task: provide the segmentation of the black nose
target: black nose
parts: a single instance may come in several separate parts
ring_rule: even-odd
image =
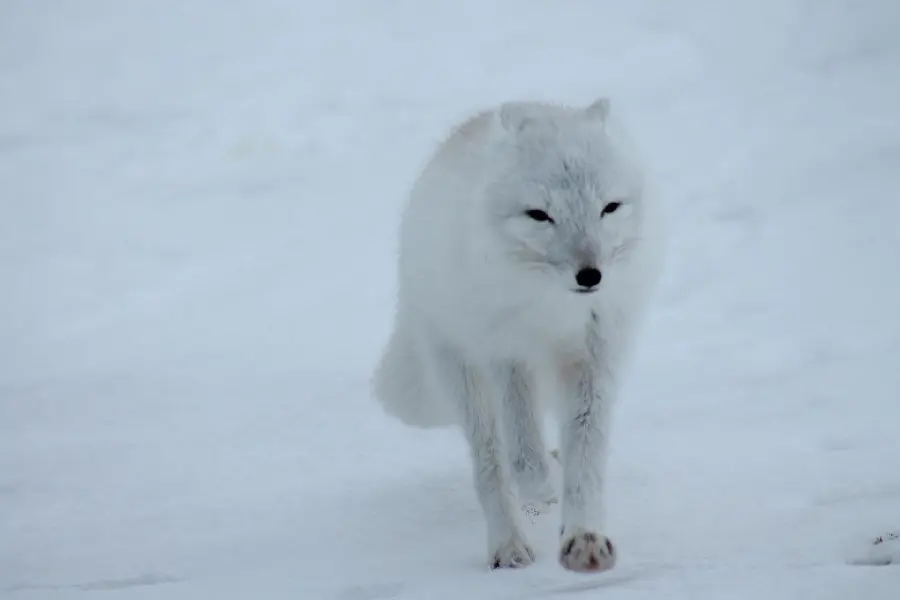
[[[600,283],[602,276],[601,272],[597,269],[593,267],[585,267],[578,271],[576,275],[576,281],[578,285],[587,288],[593,287]]]

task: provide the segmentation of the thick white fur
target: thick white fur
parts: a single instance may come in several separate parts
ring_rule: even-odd
[[[489,563],[496,568],[530,565],[535,556],[521,530],[518,501],[544,503],[557,501],[549,480],[548,455],[541,437],[542,408],[555,409],[559,422],[563,477],[560,563],[572,571],[602,571],[615,565],[615,550],[604,533],[604,490],[610,413],[639,318],[658,278],[664,249],[661,211],[646,182],[637,156],[621,125],[613,121],[608,100],[601,99],[582,109],[531,102],[508,103],[475,115],[458,126],[436,152],[415,183],[401,221],[398,273],[399,290],[394,329],[373,379],[374,392],[386,411],[412,426],[427,427],[458,425],[471,447],[475,488],[487,523]],[[575,272],[586,266],[599,268],[603,278],[593,293],[576,293]],[[525,213],[532,208],[546,211],[554,221],[539,222]],[[541,379],[555,384],[551,393],[538,398]],[[609,202],[621,203],[617,211],[602,213]]]

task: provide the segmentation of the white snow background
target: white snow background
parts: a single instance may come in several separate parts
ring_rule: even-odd
[[[900,598],[900,567],[852,564],[872,539],[900,527],[900,3],[893,0],[633,1],[203,0],[4,0],[0,6],[0,595],[13,599],[509,600],[530,598],[843,600]],[[502,100],[534,98],[584,104],[607,93],[632,126],[672,214],[671,258],[614,417],[608,527],[621,552],[617,569],[594,577],[567,573],[557,563],[556,510],[528,525],[539,562],[521,571],[490,572],[465,443],[455,431],[412,431],[382,415],[366,385],[389,330],[394,290],[395,230],[405,193],[427,156],[453,123],[474,110]]]

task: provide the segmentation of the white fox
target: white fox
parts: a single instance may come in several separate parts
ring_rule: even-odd
[[[617,552],[604,531],[605,473],[610,414],[640,315],[658,280],[664,252],[662,218],[630,143],[610,118],[609,101],[603,97],[584,109],[533,102],[509,102],[480,113],[463,122],[438,149],[414,185],[402,216],[398,270],[399,288],[394,329],[373,377],[374,393],[389,414],[418,427],[460,426],[470,445],[475,488],[486,521],[489,563],[493,569],[529,566],[536,556],[522,532],[519,502],[553,503],[558,501],[549,479],[548,456],[541,434],[543,407],[554,409],[559,422],[562,475],[560,564],[571,571],[596,572],[613,568]],[[537,393],[540,381],[555,384],[548,403]]]

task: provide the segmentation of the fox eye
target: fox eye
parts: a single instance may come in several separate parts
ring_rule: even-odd
[[[621,206],[621,202],[610,202],[603,208],[601,213],[601,217],[614,212]]]
[[[551,218],[547,212],[539,209],[530,209],[525,212],[526,215],[532,219],[539,222],[547,222],[554,223],[553,219]]]

